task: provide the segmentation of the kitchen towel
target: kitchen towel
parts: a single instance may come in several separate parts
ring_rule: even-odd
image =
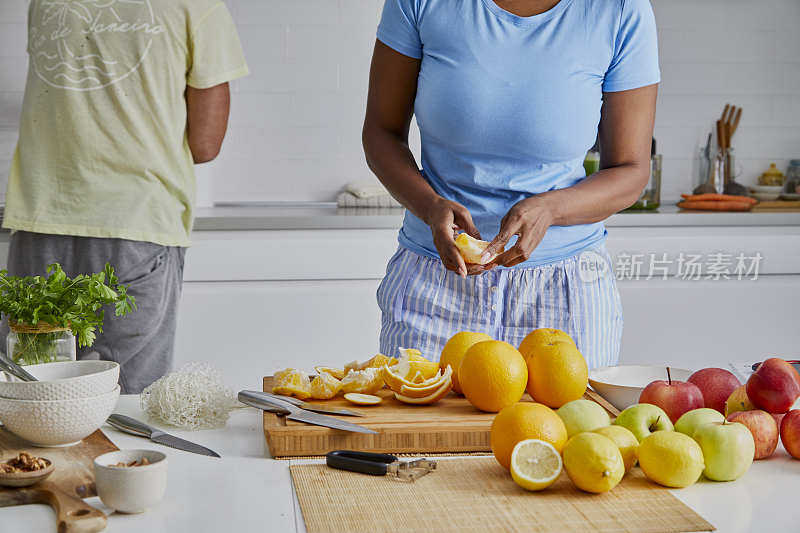
[[[338,207],[403,207],[389,193],[383,185],[378,182],[374,181],[358,181],[349,183],[345,186],[343,191],[338,195],[337,201]]]

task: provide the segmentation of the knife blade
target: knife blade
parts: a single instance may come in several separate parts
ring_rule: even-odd
[[[321,406],[317,404],[314,404],[288,396],[278,395],[264,392],[248,391],[254,394],[261,394],[267,397],[270,397],[285,401],[308,411],[324,414],[361,417],[365,416],[364,414],[341,408],[336,408]]]
[[[153,442],[177,449],[197,454],[220,458],[220,455],[206,447],[200,445],[161,431],[156,431],[151,435],[150,440]]]
[[[287,416],[288,419],[325,427],[352,432],[371,434],[377,434],[377,432],[365,427],[328,416],[300,409]]]
[[[113,414],[106,419],[108,424],[121,431],[133,435],[148,438],[153,442],[170,447],[189,452],[213,457],[220,458],[221,456],[212,450],[202,446],[169,434],[150,426],[131,417],[119,414]]]
[[[276,407],[289,411],[287,418],[293,420],[320,426],[352,432],[372,434],[377,434],[377,432],[368,428],[325,415],[307,411],[293,404],[277,398],[268,396],[263,393],[245,390],[239,392],[238,397],[239,401],[247,405],[266,410],[272,410]]]

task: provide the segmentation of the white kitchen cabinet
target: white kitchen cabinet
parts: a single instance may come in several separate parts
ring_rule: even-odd
[[[289,365],[312,371],[315,363],[339,364],[371,357],[377,351],[380,320],[375,294],[387,261],[396,248],[396,233],[402,215],[379,212],[353,215],[332,209],[315,210],[216,208],[201,215],[187,259],[176,343],[176,364],[206,360],[222,370],[231,387],[259,388],[262,376]],[[692,368],[758,359],[771,355],[800,358],[798,315],[800,296],[800,218],[793,214],[669,214],[617,215],[609,221],[608,248],[613,258],[621,254],[667,254],[673,259],[680,253],[760,253],[763,257],[758,280],[685,281],[674,278],[619,282],[625,317],[621,362],[661,363]],[[6,257],[8,233],[0,233],[0,262]]]

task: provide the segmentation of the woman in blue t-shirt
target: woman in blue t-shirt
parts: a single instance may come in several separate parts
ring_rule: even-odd
[[[622,328],[621,303],[605,246],[604,219],[635,202],[648,181],[651,140],[659,75],[655,22],[649,0],[386,0],[375,46],[363,139],[368,163],[380,180],[408,210],[399,237],[400,248],[390,261],[377,297],[382,311],[381,351],[394,354],[399,346],[419,348],[429,357],[437,357],[448,338],[460,330],[480,331],[515,345],[534,328],[553,327],[569,332],[592,367],[617,364]],[[501,254],[486,265],[465,264],[453,241],[457,231],[492,240],[485,257]],[[582,162],[598,135],[601,143],[601,170],[587,179]],[[406,142],[414,114],[421,133],[421,172]]]

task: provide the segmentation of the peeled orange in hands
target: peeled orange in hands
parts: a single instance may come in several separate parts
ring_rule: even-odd
[[[464,395],[471,404],[482,411],[497,412],[519,401],[524,393],[528,377],[528,370],[524,359],[517,349],[503,341],[490,340],[476,343],[466,351],[458,371],[458,381]]]
[[[520,352],[524,355],[528,369],[527,391],[535,400],[553,408],[558,408],[569,402],[584,396],[588,383],[588,365],[573,340],[565,333],[558,330],[544,330],[539,329],[529,334],[520,344]]]
[[[497,257],[497,254],[494,254],[485,261],[481,261],[481,256],[491,242],[476,239],[465,233],[460,233],[455,240],[455,244],[460,254],[466,263],[475,264],[487,264]]]
[[[493,340],[490,336],[484,333],[464,331],[456,334],[448,340],[443,349],[440,358],[439,364],[442,371],[446,370],[447,366],[451,366],[453,370],[453,390],[458,393],[461,393],[461,388],[457,376],[458,371],[464,356],[467,350],[476,343],[484,341]]]

